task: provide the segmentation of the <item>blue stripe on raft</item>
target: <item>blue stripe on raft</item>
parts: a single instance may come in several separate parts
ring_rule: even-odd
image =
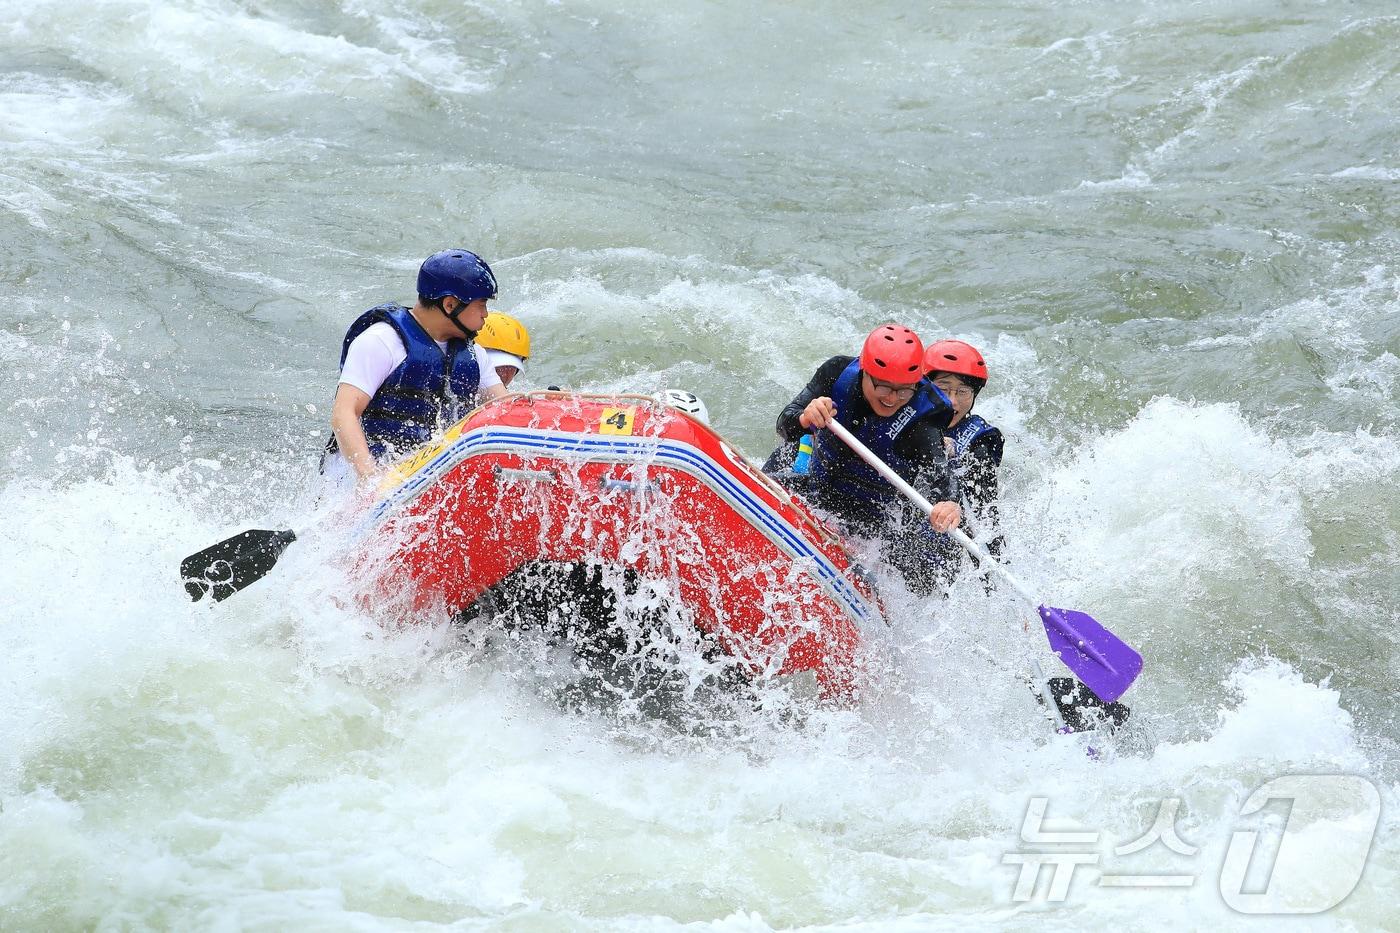
[[[694,446],[658,438],[632,438],[495,428],[484,428],[467,433],[447,447],[374,508],[357,530],[364,534],[472,454],[477,448],[505,444],[508,450],[526,449],[545,452],[602,455],[630,458],[645,457],[647,462],[668,461],[689,467],[729,494],[728,498],[742,505],[754,524],[796,556],[810,558],[815,562],[817,576],[854,616],[865,622],[872,617],[865,600],[838,569],[785,519]]]

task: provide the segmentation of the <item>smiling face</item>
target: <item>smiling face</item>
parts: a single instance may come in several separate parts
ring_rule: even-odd
[[[951,401],[955,414],[949,425],[951,427],[959,423],[971,410],[975,401],[976,391],[959,375],[945,373],[930,373],[933,382]]]
[[[912,397],[916,389],[916,384],[899,384],[876,380],[868,373],[862,372],[861,386],[863,396],[878,417],[890,417],[907,403]]]

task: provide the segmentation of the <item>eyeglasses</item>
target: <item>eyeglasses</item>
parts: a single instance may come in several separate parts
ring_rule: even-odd
[[[934,385],[951,398],[955,397],[969,399],[975,396],[975,392],[972,388],[954,380],[935,380]]]
[[[898,400],[908,400],[914,395],[917,385],[900,385],[879,381],[867,373],[866,376],[870,381],[873,391],[891,396]]]

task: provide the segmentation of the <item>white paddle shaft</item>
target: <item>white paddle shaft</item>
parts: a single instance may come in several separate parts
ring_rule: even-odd
[[[843,426],[833,419],[826,426],[897,489],[927,514],[932,513],[933,505]],[[947,533],[963,547],[997,572],[1026,600],[1038,609],[1043,604],[981,546],[955,526]],[[1057,732],[1066,733],[1070,730],[1054,698],[1053,691],[1038,661],[1032,658],[1033,676],[1033,690],[1050,713],[1057,726]],[[1091,757],[1096,757],[1094,750],[1089,749]]]
[[[868,464],[875,469],[898,490],[928,515],[935,508],[926,498],[853,435],[841,424],[833,419],[826,426]],[[960,528],[954,527],[947,532],[955,541],[1000,575],[1013,589],[1033,606],[1039,607],[1043,604],[980,544],[969,537]]]

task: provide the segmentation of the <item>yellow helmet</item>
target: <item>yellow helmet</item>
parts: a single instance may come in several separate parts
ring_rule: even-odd
[[[519,357],[523,360],[529,358],[530,342],[527,330],[515,317],[499,312],[491,312],[486,316],[484,324],[476,338],[476,343],[484,348],[502,351]]]

